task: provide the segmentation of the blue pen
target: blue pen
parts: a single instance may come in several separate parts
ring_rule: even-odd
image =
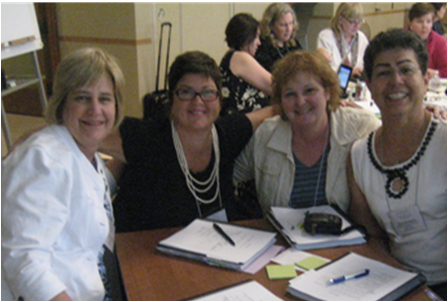
[[[354,279],[360,278],[368,275],[369,273],[369,269],[365,269],[364,271],[353,274],[352,275],[342,276],[328,280],[327,284],[329,285],[341,283],[349,280]]]
[[[427,295],[433,300],[436,301],[443,301],[439,298],[434,294],[430,291],[428,290],[426,290]]]

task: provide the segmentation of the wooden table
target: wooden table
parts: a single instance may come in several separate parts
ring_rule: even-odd
[[[198,262],[188,260],[183,258],[168,256],[155,249],[157,243],[179,230],[180,228],[166,229],[116,234],[116,246],[124,283],[129,300],[182,300],[246,280],[252,279],[257,281],[283,300],[298,300],[286,292],[288,280],[278,280],[272,281],[267,278],[265,269],[261,269],[255,275],[214,267]],[[396,267],[403,268],[400,264],[389,255],[378,239],[373,238],[367,243],[362,245],[306,251],[332,260],[350,251],[375,259]],[[273,227],[264,219],[240,222],[236,223],[260,229],[274,231]],[[427,286],[422,286],[406,296],[404,300],[431,300],[425,292]],[[287,247],[285,240],[278,234],[276,244]]]

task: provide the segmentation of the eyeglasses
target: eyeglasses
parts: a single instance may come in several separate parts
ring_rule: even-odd
[[[366,22],[364,21],[366,20],[362,19],[351,20],[347,18],[343,15],[340,15],[351,25],[355,25],[353,24],[358,25],[363,24]]]
[[[205,90],[201,92],[197,92],[193,90],[185,89],[179,89],[175,91],[175,92],[179,99],[183,101],[192,101],[197,95],[205,102],[212,102],[217,100],[219,95],[219,92],[215,90]]]

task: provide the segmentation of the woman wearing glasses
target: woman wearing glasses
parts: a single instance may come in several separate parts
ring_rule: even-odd
[[[341,3],[331,21],[330,27],[321,31],[318,36],[317,45],[318,50],[327,57],[333,70],[337,71],[340,65],[343,64],[353,67],[352,75],[357,77],[361,76],[363,69],[363,57],[365,50],[369,43],[367,38],[360,28],[363,23],[363,10],[360,3]]]
[[[120,187],[114,202],[114,211],[116,211],[116,227],[118,232],[170,227],[186,225],[196,218],[211,217],[222,220],[235,220],[240,218],[238,210],[235,206],[232,179],[233,165],[234,161],[249,140],[254,130],[264,118],[273,115],[271,106],[246,114],[234,114],[217,120],[221,109],[221,74],[214,60],[202,52],[194,51],[179,55],[171,66],[169,73],[169,90],[170,118],[158,122],[127,118],[122,123],[119,130],[107,139],[101,150],[128,164],[120,180]]]

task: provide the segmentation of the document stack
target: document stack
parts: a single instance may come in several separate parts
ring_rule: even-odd
[[[274,244],[276,240],[276,233],[253,229],[245,227],[223,223],[215,223],[211,221],[200,219],[196,219],[186,227],[169,237],[163,240],[157,245],[157,249],[167,254],[184,257],[191,259],[202,261],[214,266],[223,267],[238,270],[244,270]]]
[[[342,257],[315,270],[309,271],[289,281],[288,292],[296,297],[306,300],[357,301],[397,300],[404,296],[412,290],[425,283],[425,278],[419,274],[395,268],[381,262],[352,253],[348,253]],[[344,282],[344,276],[354,276],[358,272],[367,272],[359,275],[360,277],[347,278]]]
[[[270,221],[279,231],[291,246],[299,250],[305,250],[325,248],[361,244],[365,243],[366,241],[363,233],[355,229],[347,233],[339,235],[321,235],[323,234],[312,235],[306,232],[303,225],[307,213],[321,213],[332,214],[340,217],[342,221],[342,229],[346,229],[352,225],[343,214],[331,206],[326,205],[324,206],[320,206],[302,209],[295,209],[280,207],[271,207],[271,210],[267,216]]]

